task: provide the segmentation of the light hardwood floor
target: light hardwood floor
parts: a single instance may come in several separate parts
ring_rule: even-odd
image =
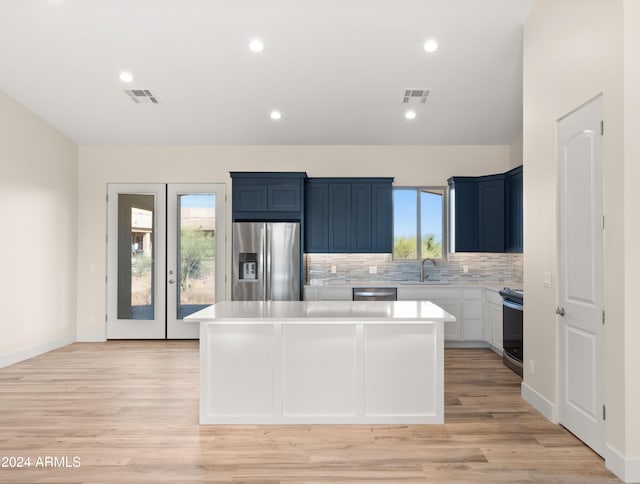
[[[197,342],[140,342],[75,344],[0,370],[0,456],[31,457],[31,468],[0,468],[0,481],[21,483],[178,482],[244,482],[248,483],[369,482],[407,483],[412,482],[562,482],[579,483],[621,482],[605,469],[603,460],[564,429],[547,421],[520,398],[520,381],[491,350],[446,350],[445,374],[445,425],[380,426],[382,425],[198,426],[198,351]],[[69,459],[67,468],[35,467],[46,456]],[[73,457],[79,458],[79,467],[74,467]]]

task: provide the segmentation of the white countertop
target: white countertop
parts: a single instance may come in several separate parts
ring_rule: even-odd
[[[329,287],[334,288],[347,287],[345,288],[358,287],[395,287],[399,288],[403,287],[438,288],[485,288],[496,292],[506,287],[517,289],[523,287],[523,282],[506,281],[472,281],[457,280],[453,281],[428,281],[424,283],[409,281],[370,281],[372,282],[360,281],[347,282],[340,284],[306,284],[305,287],[312,288],[325,288]]]
[[[455,317],[429,301],[285,301],[255,302],[225,301],[203,309],[185,318],[187,320],[203,322],[271,323],[276,322],[301,324],[299,323],[320,321],[332,324],[348,324],[356,321],[364,323],[385,323],[391,321],[422,323],[444,321],[455,321]]]

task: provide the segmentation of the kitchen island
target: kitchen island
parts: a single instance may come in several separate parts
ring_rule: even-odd
[[[456,318],[429,301],[384,302],[380,301],[315,301],[297,302],[221,302],[193,314],[186,319],[200,322],[200,424],[373,423],[444,423],[444,350],[443,325]]]

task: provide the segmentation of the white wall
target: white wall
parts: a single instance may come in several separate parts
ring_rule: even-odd
[[[445,185],[448,177],[456,175],[477,175],[502,172],[509,168],[509,146],[245,146],[175,146],[169,147],[81,146],[79,151],[79,234],[78,269],[78,328],[80,340],[102,340],[105,336],[104,320],[105,300],[105,239],[106,213],[105,194],[108,183],[141,182],[198,182],[227,183],[227,196],[231,193],[229,171],[306,171],[310,177],[331,176],[395,176],[395,185]],[[230,202],[228,205],[228,224],[230,224]],[[227,260],[231,250],[227,246]]]
[[[75,341],[76,290],[77,196],[77,146],[0,90],[0,219],[2,223],[0,261],[0,296],[2,303],[2,316],[0,320],[0,367]]]
[[[605,134],[603,139],[604,173],[604,200],[606,220],[605,241],[605,307],[607,315],[605,330],[605,402],[607,407],[606,436],[607,448],[631,458],[640,456],[639,396],[637,383],[639,335],[636,315],[639,290],[637,274],[640,267],[637,254],[638,226],[637,209],[640,199],[636,185],[638,170],[638,96],[637,92],[638,80],[638,0],[624,0],[625,6],[636,8],[633,32],[627,32],[626,43],[623,34],[623,0],[537,0],[525,27],[524,42],[524,85],[525,247],[524,275],[527,300],[525,311],[525,360],[535,359],[535,375],[525,371],[525,385],[553,405],[557,405],[557,335],[555,310],[557,289],[543,287],[543,272],[550,272],[557,282],[557,208],[556,195],[557,175],[556,134],[557,120],[599,94],[603,95]],[[624,67],[628,67],[628,100],[635,104],[624,109],[623,87]],[[623,62],[623,47],[633,45],[633,54],[627,53],[626,66]],[[624,137],[625,113],[627,118],[630,139]]]

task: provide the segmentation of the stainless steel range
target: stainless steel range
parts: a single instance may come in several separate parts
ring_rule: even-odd
[[[523,376],[523,305],[524,295],[522,289],[511,289],[506,287],[499,292],[503,299],[503,361],[505,365],[521,376]]]

